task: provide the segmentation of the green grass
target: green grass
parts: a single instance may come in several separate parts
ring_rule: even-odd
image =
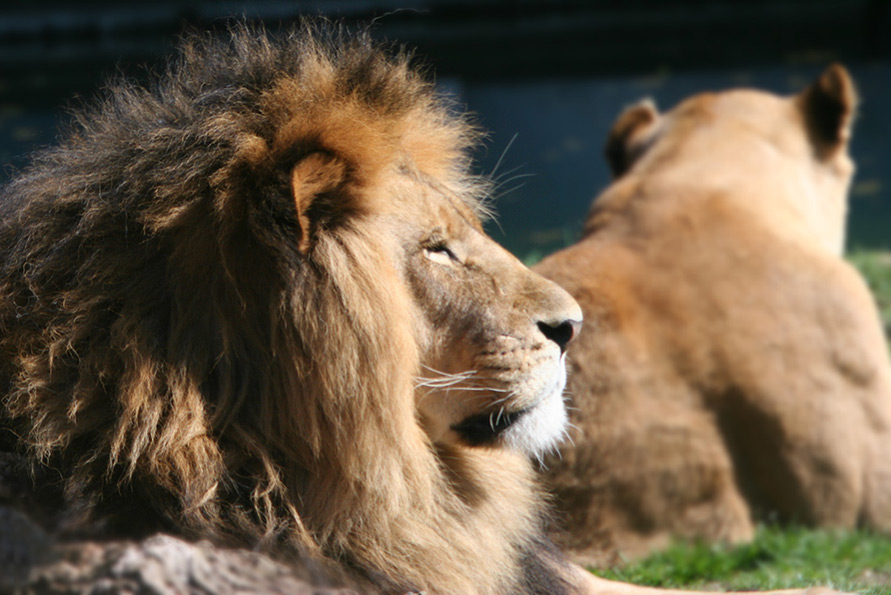
[[[865,595],[891,595],[891,536],[879,535],[866,531],[840,531],[823,529],[783,528],[769,526],[760,528],[753,542],[733,547],[698,543],[678,543],[643,560],[607,570],[597,570],[596,574],[610,579],[657,587],[719,590],[764,590],[822,585]]]

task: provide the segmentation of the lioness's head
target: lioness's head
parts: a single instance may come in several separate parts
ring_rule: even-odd
[[[783,97],[761,91],[742,89],[693,96],[666,113],[661,113],[649,99],[625,109],[608,135],[605,152],[614,177],[621,178],[630,173],[642,178],[657,170],[679,182],[721,184],[738,189],[751,187],[750,196],[766,195],[758,189],[770,185],[769,200],[751,206],[776,220],[797,221],[833,252],[840,255],[843,249],[848,189],[854,168],[847,151],[857,98],[853,82],[844,67],[836,64],[827,68],[817,80],[798,95]],[[750,180],[738,179],[743,172]]]

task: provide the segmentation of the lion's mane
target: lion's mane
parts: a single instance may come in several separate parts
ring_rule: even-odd
[[[326,217],[337,222],[304,259],[286,175],[295,158],[323,146],[343,155],[362,200],[386,200],[384,170],[398,147],[408,148],[417,167],[477,207],[486,185],[465,173],[474,132],[411,66],[405,54],[379,51],[365,36],[350,37],[308,26],[274,41],[262,31],[239,25],[226,37],[192,36],[153,87],[116,82],[96,107],[78,113],[57,147],[42,151],[3,191],[0,218],[0,370],[4,406],[0,413],[0,442],[25,449],[37,466],[54,471],[65,500],[65,531],[133,536],[161,530],[329,560],[380,587],[485,592],[509,590],[524,566],[536,567],[538,501],[526,461],[511,452],[437,453],[417,423],[413,391],[419,356],[405,304],[386,287],[399,282],[382,264],[377,238],[348,221],[363,210],[358,199]]]

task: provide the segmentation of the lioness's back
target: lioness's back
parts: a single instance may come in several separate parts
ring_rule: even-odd
[[[563,284],[578,299],[593,330],[573,346],[570,385],[579,411],[574,421],[581,429],[560,460],[552,461],[550,475],[570,514],[568,544],[581,555],[600,562],[605,551],[640,554],[667,543],[671,535],[718,540],[748,540],[758,517],[834,526],[866,525],[891,530],[891,489],[887,451],[891,435],[891,371],[876,308],[862,279],[841,258],[848,186],[853,169],[846,151],[855,98],[848,75],[836,65],[799,96],[782,98],[748,90],[695,96],[663,115],[649,102],[630,107],[616,122],[606,145],[615,181],[593,204],[581,242],[544,260],[536,270]]]

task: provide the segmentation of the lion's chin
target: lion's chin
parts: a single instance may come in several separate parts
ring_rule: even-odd
[[[566,380],[565,361],[561,358],[558,364],[539,370],[545,377],[537,397],[517,400],[528,404],[524,407],[510,410],[480,412],[465,418],[449,427],[462,443],[471,446],[495,446],[518,451],[539,460],[556,448],[567,435],[568,419],[563,396]]]
[[[522,452],[531,457],[539,459],[557,447],[565,436],[568,423],[568,418],[561,390],[554,392],[531,408],[526,410],[511,426],[501,433],[500,438],[505,447]]]
[[[470,417],[457,424],[453,425],[451,429],[461,436],[463,442],[472,446],[498,445],[521,452],[531,457],[539,459],[556,447],[565,436],[568,418],[563,399],[561,386],[559,390],[555,390],[529,408],[498,414],[478,414]]]
[[[552,393],[530,408],[497,414],[479,414],[472,416],[453,426],[452,430],[459,434],[464,442],[472,446],[500,445],[539,459],[556,447],[565,435],[568,419],[562,396],[562,390]]]

